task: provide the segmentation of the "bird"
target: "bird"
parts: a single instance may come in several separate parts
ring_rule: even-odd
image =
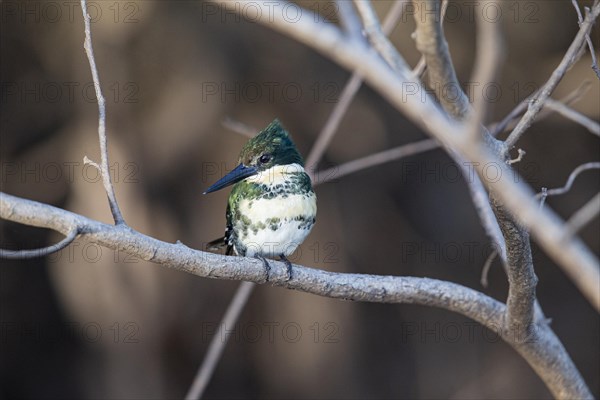
[[[237,166],[207,189],[204,194],[211,193],[232,185],[226,208],[226,227],[224,236],[209,243],[208,247],[222,246],[227,248],[225,254],[231,255],[233,250],[236,255],[258,258],[262,261],[266,271],[266,280],[269,280],[270,265],[265,257],[273,258],[277,257],[287,265],[287,280],[292,279],[292,265],[288,258],[307,237],[316,221],[317,201],[311,180],[304,168],[304,161],[287,130],[282,125],[280,120],[276,119],[244,145],[240,153]]]

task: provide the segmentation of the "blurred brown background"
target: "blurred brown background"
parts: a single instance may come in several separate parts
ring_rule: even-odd
[[[196,249],[223,233],[227,190],[202,197],[205,188],[234,166],[245,137],[226,129],[221,122],[228,117],[259,129],[278,116],[306,157],[350,74],[306,47],[263,26],[199,1],[97,1],[90,3],[95,52],[107,105],[110,154],[118,199],[127,222],[137,230],[169,242],[179,240]],[[200,279],[80,241],[50,258],[25,261],[0,261],[0,398],[175,398],[184,396],[238,283]],[[231,339],[206,394],[210,398],[544,398],[550,395],[531,367],[493,333],[459,315],[428,307],[351,303],[265,286],[256,288],[238,326],[226,328]],[[83,51],[83,24],[79,2],[8,1],[0,2],[0,83],[1,190],[111,222],[106,197],[95,170],[83,166],[83,156],[98,160],[97,111],[89,67]],[[434,277],[464,284],[504,301],[508,284],[498,261],[493,264],[488,290],[480,287],[480,271],[491,250],[455,165],[443,151],[437,150],[357,173],[318,187],[319,221],[293,261],[332,271]],[[500,77],[490,92],[490,123],[499,120],[550,76],[577,32],[576,13],[569,1],[502,1],[502,16],[507,53]],[[534,244],[539,299],[553,326],[596,397],[600,395],[599,318],[560,269]],[[600,158],[598,137],[555,114],[531,127],[519,144],[528,154],[516,168],[535,190],[562,186],[575,166]],[[425,138],[423,133],[366,86],[361,88],[319,168],[331,167],[371,153]],[[460,80],[468,82],[474,62],[473,2],[451,1],[445,29]],[[553,97],[561,98],[589,80],[591,90],[573,107],[598,121],[600,90],[588,53],[566,76]],[[571,192],[546,202],[566,219],[599,190],[598,171],[587,171],[578,178]],[[37,248],[59,240],[59,234],[1,221],[2,248]],[[412,66],[419,58],[410,35],[414,28],[413,15],[405,13],[390,37]],[[598,218],[580,233],[595,254],[600,251]],[[306,1],[301,4],[336,22],[334,3]],[[389,9],[391,1],[378,1],[374,4],[381,18]],[[592,40],[600,47],[597,27]]]

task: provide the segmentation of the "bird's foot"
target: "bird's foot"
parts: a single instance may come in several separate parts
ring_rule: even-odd
[[[281,254],[279,256],[281,260],[282,261],[286,264],[287,270],[287,276],[286,281],[287,281],[291,280],[292,276],[292,263],[287,259],[285,255]]]
[[[265,268],[266,277],[265,278],[265,282],[269,282],[270,273],[271,267],[266,258],[261,255],[257,254],[254,257],[262,261]]]

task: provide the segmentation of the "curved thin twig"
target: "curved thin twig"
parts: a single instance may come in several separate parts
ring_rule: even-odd
[[[498,255],[498,251],[494,250],[490,254],[486,260],[482,269],[480,281],[481,285],[485,288],[487,288],[489,284],[488,277],[491,266],[493,262]]]
[[[548,196],[552,196],[561,195],[566,193],[571,190],[571,188],[576,178],[583,172],[587,170],[594,169],[600,169],[600,162],[589,162],[581,165],[571,172],[564,186],[558,188],[548,189],[545,188],[534,196],[541,199],[540,205],[543,206],[545,201]]]
[[[69,231],[64,239],[57,243],[47,247],[37,249],[25,250],[14,250],[0,249],[0,259],[28,259],[42,257],[49,255],[61,250],[66,247],[74,241],[78,234],[78,229],[75,227]]]

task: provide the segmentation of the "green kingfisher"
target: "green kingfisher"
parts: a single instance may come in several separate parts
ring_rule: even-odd
[[[287,266],[287,280],[292,278],[292,266],[288,258],[305,239],[311,230],[316,220],[316,196],[312,188],[310,178],[304,169],[304,162],[289,134],[276,118],[272,123],[245,144],[239,156],[239,165],[207,189],[204,194],[216,191],[234,184],[227,203],[225,236],[210,243],[209,246],[220,244],[227,247],[226,254],[230,255],[233,249],[237,255],[258,258],[262,260],[267,272],[267,280],[270,267],[265,257],[279,257]]]

